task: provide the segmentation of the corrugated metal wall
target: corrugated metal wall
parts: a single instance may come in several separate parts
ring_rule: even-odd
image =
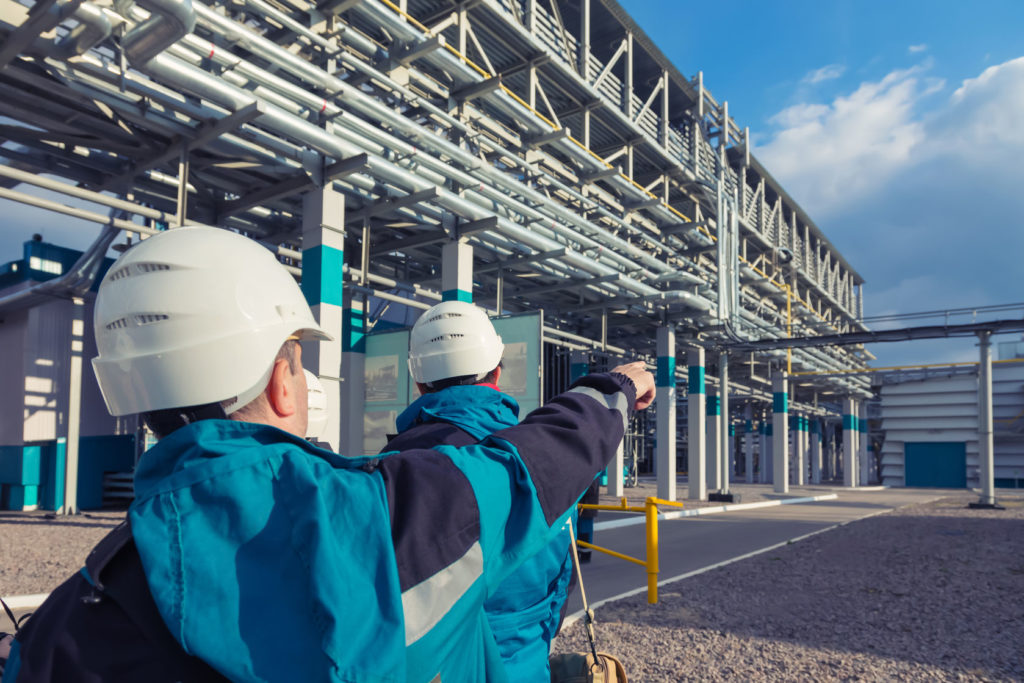
[[[893,486],[905,486],[904,444],[908,442],[961,442],[966,445],[968,486],[978,486],[977,395],[977,375],[956,375],[882,386],[882,423],[885,439],[882,450],[882,484]],[[1000,480],[1024,480],[1024,363],[995,363],[993,367],[993,390],[995,479]]]

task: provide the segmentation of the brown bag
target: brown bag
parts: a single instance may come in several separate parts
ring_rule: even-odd
[[[627,677],[622,664],[619,659],[609,653],[597,652],[598,659],[596,665],[593,655],[581,653],[556,654],[549,656],[549,661],[551,676],[551,683],[627,683]]]
[[[577,653],[555,654],[549,656],[550,677],[551,683],[627,683],[627,677],[622,663],[618,658],[610,654],[597,651],[594,629],[594,612],[588,606],[579,560],[574,530],[570,524],[571,552],[584,610],[583,623],[591,653]]]

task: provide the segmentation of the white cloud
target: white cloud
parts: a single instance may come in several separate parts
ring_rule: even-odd
[[[826,103],[810,102],[778,112],[755,153],[866,280],[866,315],[989,305],[1024,300],[1019,261],[1024,248],[1024,170],[1024,62],[1024,56],[992,67],[952,88],[928,73],[928,65],[892,72],[879,81],[866,82]],[[899,362],[948,361],[952,345],[939,343],[905,347]],[[873,346],[881,364],[887,364],[897,345]]]
[[[918,44],[916,45],[912,45],[908,46],[908,52],[912,54],[917,53],[925,52],[928,48],[927,44]]]
[[[845,66],[837,64],[830,64],[810,72],[804,76],[801,82],[808,84],[816,84],[821,82],[838,78],[845,72]]]
[[[924,138],[922,123],[913,118],[913,108],[925,90],[919,79],[920,67],[892,72],[880,81],[863,83],[852,93],[838,97],[830,104],[800,104],[782,111],[769,121],[778,128],[773,138],[756,152],[773,174],[784,179],[788,190],[811,212],[825,212],[884,183],[890,173],[906,165],[912,151]]]

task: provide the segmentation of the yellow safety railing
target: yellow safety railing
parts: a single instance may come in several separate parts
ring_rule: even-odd
[[[646,541],[646,559],[642,560],[613,550],[578,540],[577,545],[581,547],[594,550],[646,567],[648,586],[647,592],[649,605],[657,603],[658,599],[659,548],[658,533],[658,505],[682,508],[684,504],[652,497],[647,497],[643,506],[628,506],[627,498],[621,497],[619,505],[578,504],[578,509],[585,509],[641,513],[645,513]]]

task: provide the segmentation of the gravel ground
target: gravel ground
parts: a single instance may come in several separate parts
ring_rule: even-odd
[[[891,680],[992,681],[1024,680],[1024,499],[1000,497],[1006,511],[966,510],[965,505],[978,497],[965,494],[865,519],[764,554],[662,587],[659,605],[648,605],[644,594],[605,605],[596,611],[598,645],[622,658],[631,681],[777,681],[788,680],[887,681]],[[583,651],[587,648],[581,624],[574,624],[554,642],[555,652]]]
[[[650,607],[642,594],[597,609],[599,647],[621,656],[631,681],[933,680],[944,681],[1024,681],[1024,621],[1021,614],[1024,591],[1024,498],[1000,496],[1006,511],[967,510],[964,506],[977,496],[966,494],[858,521],[794,544],[663,587],[659,604]],[[47,592],[80,568],[91,547],[125,516],[121,510],[64,519],[41,513],[0,513],[0,596]],[[586,650],[582,627],[575,624],[555,641],[554,652]],[[640,500],[642,491],[631,488],[626,495]]]
[[[94,545],[125,517],[125,510],[93,512],[71,517],[57,517],[53,513],[39,512],[0,512],[0,596],[22,595],[49,592],[82,567],[87,556]]]

